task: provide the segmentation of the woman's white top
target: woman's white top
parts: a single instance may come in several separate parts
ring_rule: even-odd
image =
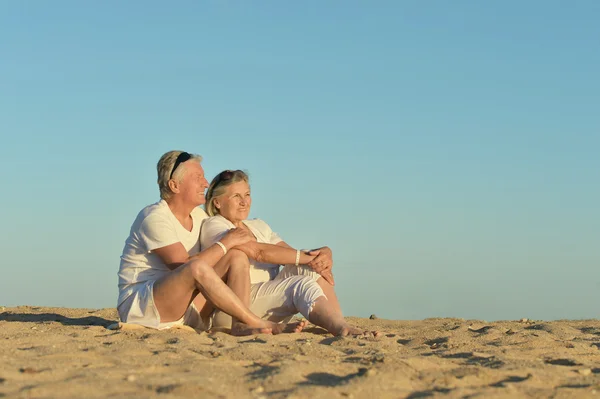
[[[200,245],[202,250],[204,250],[223,238],[228,231],[236,226],[231,222],[219,214],[204,220],[200,235]],[[254,235],[259,243],[276,244],[283,241],[277,233],[273,232],[269,225],[261,219],[250,219],[242,221],[250,230]],[[278,274],[280,265],[260,263],[250,258],[250,278],[252,284],[271,280]]]

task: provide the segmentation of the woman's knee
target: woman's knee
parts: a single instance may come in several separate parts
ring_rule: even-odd
[[[324,292],[320,286],[312,277],[308,276],[299,276],[296,281],[293,285],[293,293],[295,300],[299,302],[306,301],[312,301],[316,300],[319,296],[325,296]]]
[[[285,265],[280,273],[283,277],[298,276],[307,276],[311,277],[315,280],[317,280],[321,277],[319,273],[315,272],[313,269],[308,266],[304,265],[299,266],[289,265]]]
[[[314,305],[317,300],[322,297],[327,298],[319,284],[311,277],[307,276],[298,276],[297,279],[293,285],[293,301],[296,308],[304,317],[308,317],[313,308]]]
[[[331,283],[321,276],[319,276],[314,280],[323,288],[331,289],[334,287]]]

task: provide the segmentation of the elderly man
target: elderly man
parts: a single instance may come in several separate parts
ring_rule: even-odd
[[[161,201],[146,207],[139,213],[133,224],[122,253],[119,274],[119,295],[117,307],[121,321],[159,329],[166,329],[178,324],[185,324],[197,329],[207,329],[210,313],[217,308],[232,316],[232,334],[237,335],[256,333],[278,333],[282,331],[283,325],[260,319],[249,310],[249,264],[246,255],[234,248],[251,240],[251,235],[240,229],[233,229],[218,242],[200,252],[199,236],[202,220],[208,216],[199,206],[205,203],[205,190],[208,186],[201,163],[201,156],[179,151],[169,151],[161,157],[157,166]]]

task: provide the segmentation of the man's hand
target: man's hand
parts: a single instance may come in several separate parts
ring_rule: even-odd
[[[244,229],[237,228],[233,228],[220,240],[225,246],[229,250],[239,245],[242,245],[255,239],[252,234],[248,231]]]
[[[331,271],[333,265],[332,252],[330,248],[326,247],[322,247],[309,251],[308,253],[313,256],[317,256],[307,265],[317,272],[322,275],[323,278],[331,284],[334,285],[333,275]]]

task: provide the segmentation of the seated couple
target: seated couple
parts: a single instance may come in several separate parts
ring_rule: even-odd
[[[293,315],[300,313],[308,320],[335,335],[378,335],[349,326],[344,319],[333,286],[331,251],[326,247],[311,251],[299,251],[289,246],[260,219],[247,220],[251,204],[250,188],[247,175],[241,171],[226,171],[219,174],[209,186],[204,174],[200,156],[178,151],[170,151],[162,156],[157,165],[161,201],[144,208],[135,219],[124,247],[119,270],[119,295],[117,307],[121,321],[159,329],[164,329],[183,324],[202,330],[219,327],[230,327],[233,335],[300,331],[306,323],[286,324]],[[198,206],[205,204],[208,214]]]

